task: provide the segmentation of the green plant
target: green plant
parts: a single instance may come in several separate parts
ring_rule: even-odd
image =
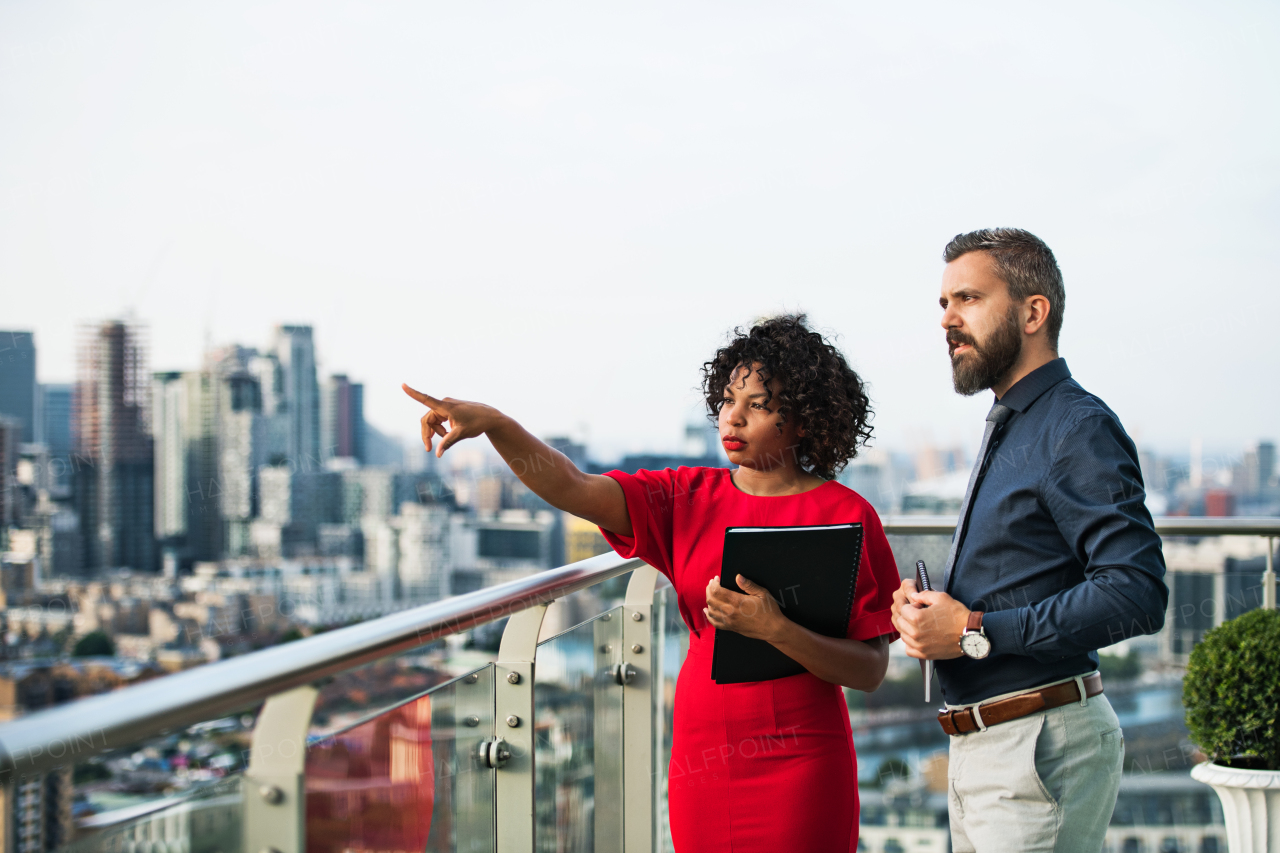
[[[1187,673],[1183,682],[1183,698],[1187,726],[1193,740],[1213,762],[1224,765],[1252,769],[1280,770],[1280,728],[1276,725],[1280,710],[1280,611],[1257,609],[1246,613],[1209,631],[1191,653]]]
[[[110,637],[102,631],[93,631],[84,635],[76,642],[72,653],[73,657],[97,656],[110,656],[115,654],[114,645]]]
[[[1136,650],[1130,649],[1126,656],[1103,654],[1099,655],[1099,670],[1104,682],[1131,680],[1142,674],[1142,661]]]

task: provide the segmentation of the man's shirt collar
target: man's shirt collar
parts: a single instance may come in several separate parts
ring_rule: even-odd
[[[996,402],[1022,414],[1041,396],[1056,384],[1072,376],[1064,359],[1060,357],[1041,366],[1022,378],[1009,389],[1003,398],[998,398]]]

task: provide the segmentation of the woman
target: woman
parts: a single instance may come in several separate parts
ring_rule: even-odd
[[[422,438],[429,451],[438,435],[437,457],[459,440],[483,434],[526,485],[550,504],[597,524],[619,555],[642,558],[670,578],[691,633],[690,649],[677,683],[669,793],[672,836],[678,853],[765,851],[856,851],[858,811],[856,761],[847,711],[839,685],[873,692],[883,680],[893,633],[889,613],[899,576],[877,515],[860,496],[832,479],[871,433],[869,404],[862,382],[840,353],[796,315],[765,320],[735,337],[703,366],[703,392],[734,470],[703,468],[586,475],[502,413],[481,404],[429,397],[405,386],[405,391],[431,409],[422,419]],[[861,522],[865,541],[846,638],[821,637],[786,618],[767,591],[737,574],[743,595],[719,586],[725,527],[798,525]],[[710,678],[710,666],[715,630],[730,630],[768,641],[806,668],[807,672],[777,680],[719,685]]]

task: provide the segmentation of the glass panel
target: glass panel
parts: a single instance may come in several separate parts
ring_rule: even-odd
[[[244,713],[204,722],[97,755],[90,756],[73,766],[13,782],[13,804],[17,849],[67,850],[126,849],[141,841],[156,841],[159,849],[218,850],[229,853],[240,848],[240,775],[246,764],[255,718],[252,708]]]
[[[570,594],[557,598],[551,610],[548,614],[548,618],[557,618],[559,627],[550,629],[555,633],[586,621],[622,605],[631,573],[628,572],[618,576]],[[561,612],[553,617],[553,613],[558,608]]]
[[[615,609],[539,644],[536,667],[535,712],[535,805],[537,850],[557,853],[621,850],[621,815],[617,806],[622,796],[622,691],[615,672],[621,660],[622,610]],[[594,809],[595,802],[608,803],[609,808]]]
[[[192,788],[180,796],[163,798],[82,819],[76,830],[76,842],[55,848],[70,853],[132,853],[137,850],[172,851],[186,853],[238,853],[242,845],[242,776],[235,775]],[[26,785],[21,780],[14,788],[18,809],[26,802]],[[19,849],[53,849],[42,846],[23,848],[25,822],[20,821],[16,829]]]
[[[481,763],[479,746],[492,730],[494,701],[493,666],[486,666],[309,744],[306,766],[306,833],[308,853],[343,853],[347,851],[441,851],[475,853],[494,850],[494,772]]]
[[[321,681],[309,735],[316,738],[348,729],[358,721],[364,721],[384,710],[395,708],[412,698],[416,698],[459,675],[483,667],[488,660],[480,660],[466,666],[450,658],[450,647],[443,640],[378,660],[337,674]]]
[[[655,676],[654,704],[653,751],[655,757],[653,801],[655,805],[655,837],[658,849],[670,853],[674,850],[670,832],[667,779],[671,755],[675,689],[679,672],[688,650],[689,630],[680,614],[675,589],[664,579],[660,579],[662,587],[656,590],[654,597],[654,618],[652,622],[652,643],[659,669]]]

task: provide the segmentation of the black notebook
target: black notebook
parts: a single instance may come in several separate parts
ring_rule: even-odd
[[[860,523],[801,527],[743,527],[726,529],[720,581],[723,587],[742,593],[734,577],[738,574],[770,590],[789,619],[819,634],[845,638],[851,614],[862,547],[863,529]],[[732,631],[715,629],[711,678],[721,684],[771,680],[805,672],[804,667],[764,640],[750,638]]]

